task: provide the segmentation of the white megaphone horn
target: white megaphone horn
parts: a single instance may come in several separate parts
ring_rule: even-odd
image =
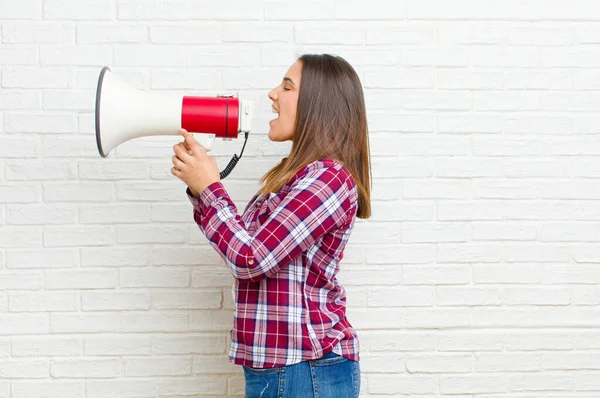
[[[222,180],[230,173],[242,156],[251,127],[253,102],[240,100],[232,95],[209,97],[182,96],[171,93],[146,92],[134,89],[116,78],[108,67],[103,67],[100,73],[97,86],[95,110],[95,126],[97,147],[100,155],[105,158],[116,146],[132,139],[145,136],[166,135],[179,135],[179,130],[182,128],[193,134],[198,143],[207,150],[211,149],[215,138],[230,139],[237,138],[240,132],[245,133],[245,141],[240,155],[234,155],[227,167],[221,173]]]

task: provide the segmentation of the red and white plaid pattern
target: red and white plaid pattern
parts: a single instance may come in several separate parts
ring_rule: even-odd
[[[358,336],[346,317],[346,296],[344,288],[337,282],[336,277],[345,246],[355,223],[358,197],[355,182],[351,174],[337,160],[323,159],[305,166],[276,194],[265,200],[255,194],[241,216],[221,183],[216,182],[207,187],[197,199],[188,194],[194,208],[194,218],[212,246],[222,257],[235,278],[233,290],[235,303],[234,326],[231,335],[230,361],[234,363],[259,368],[278,367],[318,358],[331,351],[353,360],[359,360]]]

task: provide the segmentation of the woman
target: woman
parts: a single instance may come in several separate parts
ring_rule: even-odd
[[[354,69],[342,58],[329,55],[304,55],[290,67],[281,83],[269,93],[273,110],[279,116],[270,122],[269,139],[278,142],[292,140],[291,153],[261,178],[262,187],[240,215],[220,181],[216,161],[205,152],[186,131],[182,131],[185,141],[174,146],[172,173],[188,185],[187,193],[194,207],[194,219],[234,276],[234,325],[231,335],[230,361],[243,366],[247,397],[357,397],[360,387],[359,346],[357,335],[346,316],[346,295],[336,278],[343,252],[356,219],[371,217],[370,194],[371,174],[365,105],[360,81]]]

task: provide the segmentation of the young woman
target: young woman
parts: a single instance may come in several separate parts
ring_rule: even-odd
[[[345,247],[357,217],[365,219],[371,216],[370,198],[371,172],[366,114],[362,88],[355,70],[343,58],[327,55],[303,55],[288,70],[281,83],[269,93],[273,110],[279,116],[270,122],[269,139],[278,142],[292,140],[291,153],[261,178],[262,187],[250,201],[241,216],[220,181],[216,161],[205,152],[186,131],[182,131],[185,141],[174,146],[172,173],[188,185],[187,193],[193,206],[195,220],[213,248],[221,255],[234,277],[235,313],[231,336],[230,361],[243,366],[247,397],[358,397],[360,386],[359,345],[357,334],[346,316],[346,293],[336,278]]]

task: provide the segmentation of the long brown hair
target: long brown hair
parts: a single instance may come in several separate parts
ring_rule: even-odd
[[[318,55],[305,54],[298,59],[302,64],[295,133],[290,154],[263,176],[259,181],[265,184],[259,189],[259,194],[266,194],[270,192],[278,192],[286,182],[305,166],[319,159],[329,158],[339,160],[353,176],[357,186],[358,196],[358,206],[357,217],[364,219],[371,217],[370,193],[371,189],[371,167],[367,120],[364,96],[359,77],[353,67],[341,57],[327,54]]]

